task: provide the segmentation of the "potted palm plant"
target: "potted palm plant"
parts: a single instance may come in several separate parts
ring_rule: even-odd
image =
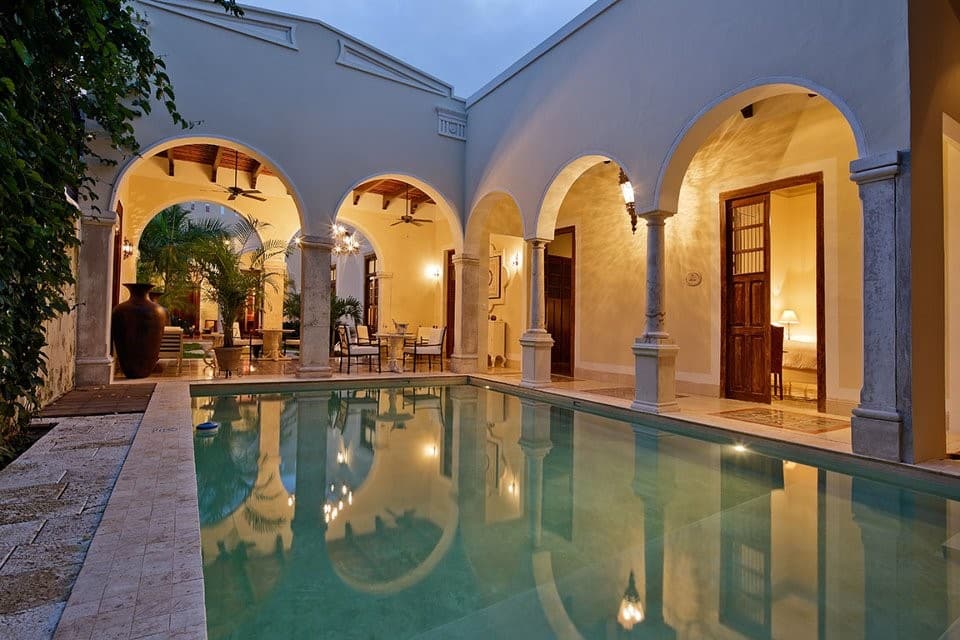
[[[205,296],[217,305],[224,327],[224,346],[215,348],[217,362],[220,369],[229,373],[240,370],[242,347],[234,344],[233,327],[245,308],[249,295],[258,293],[268,286],[278,291],[279,273],[267,271],[267,266],[270,261],[287,253],[287,244],[276,240],[260,241],[258,232],[270,225],[250,217],[243,217],[230,229],[228,237],[222,240],[211,239],[202,243],[196,254],[196,267],[206,284]]]

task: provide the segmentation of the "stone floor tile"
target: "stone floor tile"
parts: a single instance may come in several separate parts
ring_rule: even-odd
[[[0,638],[22,639],[35,638],[47,638],[52,635],[65,604],[64,602],[57,602],[42,605],[19,611],[11,615],[0,616]]]

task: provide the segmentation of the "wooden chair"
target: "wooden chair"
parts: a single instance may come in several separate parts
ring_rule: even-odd
[[[162,337],[159,358],[161,360],[177,360],[177,376],[181,374],[182,368],[184,333],[183,329],[179,327],[165,327]]]
[[[348,370],[349,375],[351,368],[351,359],[367,358],[369,368],[372,372],[372,359],[376,358],[378,365],[378,372],[380,372],[382,364],[381,359],[381,352],[379,344],[375,344],[361,345],[351,340],[349,335],[348,328],[340,324],[337,328],[338,343],[340,348],[339,355],[340,359],[339,364],[339,371],[342,371],[343,358],[347,358]]]
[[[779,399],[784,400],[783,387],[783,360],[784,338],[784,327],[773,325],[771,328],[771,371],[773,383],[774,396],[779,392]]]
[[[413,344],[404,347],[403,364],[405,368],[405,361],[407,356],[412,356],[413,360],[413,370],[415,373],[418,360],[426,357],[428,361],[428,370],[432,370],[433,358],[437,356],[440,366],[440,371],[443,371],[443,348],[446,330],[446,327],[436,328],[427,328],[421,327],[418,331],[417,339]]]

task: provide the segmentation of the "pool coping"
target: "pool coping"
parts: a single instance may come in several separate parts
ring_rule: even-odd
[[[286,378],[207,382],[170,381],[158,384],[137,431],[54,637],[66,640],[100,637],[203,639],[207,637],[191,397],[203,395],[292,392],[300,390],[362,388],[372,383],[393,387],[429,384],[470,384],[667,432],[721,444],[742,445],[762,454],[779,457],[960,500],[960,478],[939,470],[874,459],[804,441],[793,441],[697,422],[694,417],[652,415],[564,390],[532,389],[486,375],[443,374],[397,377],[378,376],[305,380]]]

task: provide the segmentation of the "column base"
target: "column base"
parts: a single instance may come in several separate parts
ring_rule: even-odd
[[[462,374],[473,373],[477,371],[478,355],[462,354],[454,354],[450,359],[450,370],[455,373]]]
[[[885,410],[878,410],[861,407],[854,409],[851,421],[852,445],[853,453],[898,462],[902,460],[901,436],[903,427],[903,419],[898,413]]]
[[[75,388],[107,386],[113,383],[113,357],[106,357],[104,358],[77,358],[75,366]]]
[[[333,374],[332,368],[328,366],[314,365],[301,365],[297,371],[297,378],[306,379],[325,379],[332,378]]]
[[[635,370],[635,398],[631,406],[633,410],[659,414],[681,411],[676,399],[675,383],[676,359],[679,349],[676,345],[644,342],[638,341],[631,347],[636,359]]]
[[[526,331],[519,340],[522,350],[521,365],[522,369],[520,386],[534,388],[548,385],[551,381],[551,352],[554,342],[550,334],[545,331]]]

